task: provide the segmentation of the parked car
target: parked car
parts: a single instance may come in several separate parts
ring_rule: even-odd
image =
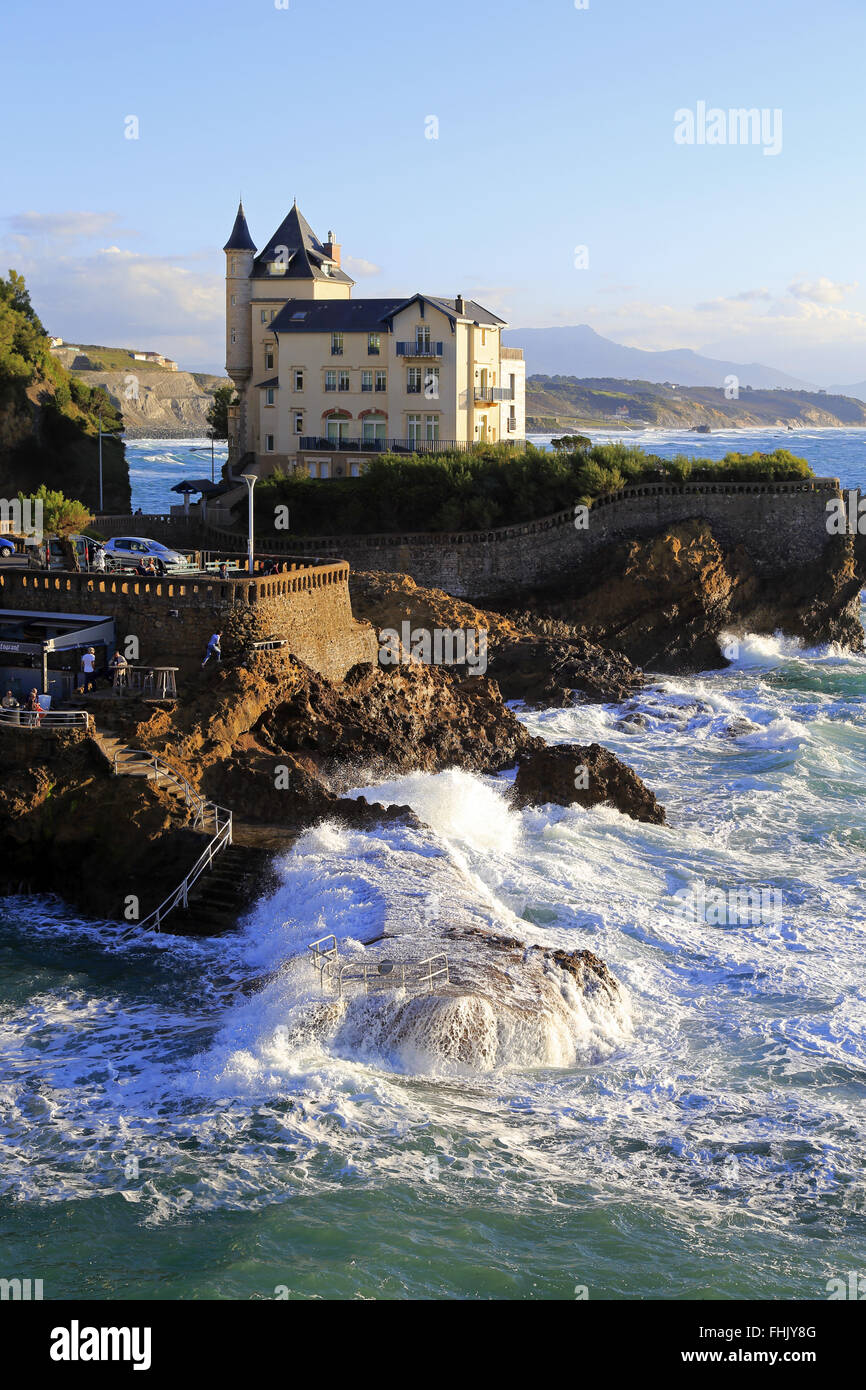
[[[38,568],[48,568],[52,570],[65,570],[68,566],[67,553],[59,535],[44,535],[39,540],[29,536],[24,539],[24,554],[28,556],[28,563]],[[75,552],[80,570],[87,570],[91,563],[96,544],[91,538],[77,533],[69,535],[66,539]]]
[[[141,537],[113,537],[105,543],[104,548],[107,570],[133,570],[144,560],[152,559],[156,561],[158,570],[170,572],[190,567],[186,557],[154,540]]]
[[[16,553],[16,545],[14,539],[7,535],[0,536],[0,558],[5,559],[9,558]]]

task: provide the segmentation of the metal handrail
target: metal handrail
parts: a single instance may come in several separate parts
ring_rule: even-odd
[[[205,800],[189,783],[158,755],[146,750],[123,749],[115,752],[113,761],[114,775],[119,775],[121,753],[132,754],[132,761],[123,764],[123,770],[127,772],[143,767],[153,768],[158,777],[163,776],[183,791],[187,805],[192,804],[197,808],[193,827],[203,826],[206,819],[213,819],[215,832],[191,869],[176,889],[140,923],[135,924],[129,931],[146,930],[160,931],[163,920],[178,906],[188,907],[188,892],[205,871],[210,868],[217,853],[232,844],[233,815],[231,811]]]
[[[426,967],[428,985],[432,992],[433,980],[444,975],[445,983],[450,983],[448,957],[443,953],[438,953],[418,963],[419,969],[423,971]],[[440,960],[443,964],[437,967],[434,964]]]
[[[119,775],[120,758],[126,754],[131,759],[123,764],[123,771],[129,771],[134,768],[151,767],[157,773],[157,778],[164,777],[184,792],[186,804],[195,806],[196,810],[194,828],[202,827],[207,819],[213,819],[215,828],[219,828],[221,814],[231,817],[231,813],[204,798],[189,783],[158,755],[149,751],[125,748],[116,750],[113,760],[114,774]]]
[[[207,869],[211,867],[215,854],[232,844],[232,812],[214,806],[215,811],[226,816],[226,820],[209,842],[202,854],[176,890],[145,919],[135,926],[139,929],[160,931],[162,922],[167,915],[180,905],[187,909],[189,890]]]
[[[43,711],[40,716],[23,707],[12,709],[0,709],[0,723],[17,727],[44,728],[54,728],[83,727],[86,731],[89,727],[94,717],[86,710]]]
[[[410,975],[409,984],[433,991],[435,980],[444,979],[444,983],[450,983],[448,956],[444,953],[437,953],[421,961],[385,960],[375,963],[356,959],[340,962],[336,937],[332,934],[309,944],[307,948],[311,953],[311,963],[319,973],[320,990],[324,990],[326,980],[336,987],[338,999],[343,1000],[344,983],[357,982],[362,984],[365,995],[369,995],[372,987],[378,984],[384,988],[407,988],[407,965],[414,974],[414,980]]]
[[[515,394],[513,389],[509,387],[499,387],[493,385],[489,386],[475,386],[474,391],[475,402],[508,402],[515,400]]]
[[[312,954],[312,965],[320,972],[320,984],[323,988],[323,980],[324,972],[328,969],[330,979],[330,965],[337,960],[338,951],[336,937],[330,934],[309,944],[307,948]],[[323,948],[328,941],[334,944],[324,949]]]

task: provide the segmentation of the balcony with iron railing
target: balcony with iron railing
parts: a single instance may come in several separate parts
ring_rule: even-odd
[[[479,441],[461,441],[442,439],[431,440],[427,439],[396,438],[373,440],[353,438],[333,438],[310,436],[302,436],[298,443],[299,452],[351,452],[367,454],[388,452],[410,453],[467,452],[478,446]],[[517,439],[500,442],[517,445],[523,442]]]
[[[489,404],[503,402],[509,402],[514,400],[514,389],[509,387],[476,386],[474,390],[474,402]]]
[[[439,341],[432,341],[416,340],[412,342],[396,342],[396,352],[399,357],[432,358],[441,358],[443,354],[443,343]]]

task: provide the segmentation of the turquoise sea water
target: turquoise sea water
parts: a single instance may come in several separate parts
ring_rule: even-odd
[[[866,852],[866,659],[776,638],[749,638],[731,669],[687,679],[663,678],[626,706],[525,713],[525,723],[551,741],[601,741],[631,762],[668,807],[668,826],[642,826],[609,810],[509,809],[506,778],[420,774],[377,788],[380,799],[412,803],[428,829],[361,833],[326,825],[307,833],[281,862],[279,888],[257,904],[238,935],[206,942],[151,936],[119,945],[109,928],[77,919],[52,900],[5,899],[0,913],[0,1275],[43,1278],[46,1296],[181,1298],[366,1297],[570,1298],[583,1285],[591,1298],[824,1298],[827,1279],[866,1268],[866,1183],[862,1163],[866,1053],[863,876]],[[332,930],[342,941],[370,937],[387,911],[429,913],[454,895],[481,921],[532,942],[592,949],[605,959],[627,991],[626,1009],[538,1037],[488,1066],[445,1066],[421,1038],[392,1037],[371,1014],[322,1027],[311,1009],[309,966],[293,962],[310,940]],[[774,891],[774,910],[746,923],[698,920],[682,911],[683,892]],[[866,436],[835,431],[795,440],[818,471],[860,483]],[[684,437],[664,436],[651,445],[677,452]],[[688,449],[722,441],[688,435]]]

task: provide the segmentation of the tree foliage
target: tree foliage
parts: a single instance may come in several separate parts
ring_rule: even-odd
[[[215,437],[219,439],[228,439],[228,407],[235,401],[235,393],[233,385],[217,387],[213,394],[213,400],[206,413],[206,417]]]
[[[0,278],[0,384],[7,382],[29,384],[36,376],[48,355],[49,347],[45,331],[33,308],[23,277],[14,270],[10,270],[8,279]]]
[[[84,504],[77,500],[66,498],[62,491],[50,489],[43,483],[30,498],[34,502],[42,502],[42,527],[46,534],[65,536],[80,532],[92,519],[92,515]],[[28,500],[23,493],[19,493],[19,500],[22,504]]]
[[[271,523],[276,505],[289,505],[293,531],[306,535],[412,531],[446,532],[522,524],[616,492],[626,486],[642,482],[724,480],[789,480],[811,476],[810,464],[784,450],[746,455],[732,453],[717,461],[695,460],[682,455],[668,461],[623,442],[585,447],[580,436],[578,447],[547,451],[528,444],[519,451],[502,444],[482,445],[466,452],[414,455],[385,454],[371,461],[358,479],[311,480],[307,475],[277,473],[257,484],[256,506],[261,525]]]

